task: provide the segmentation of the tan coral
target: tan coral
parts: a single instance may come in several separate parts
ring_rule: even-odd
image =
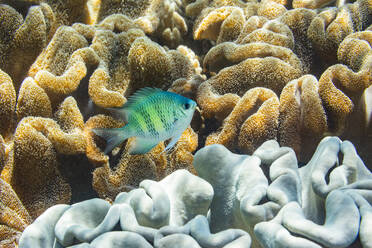
[[[173,81],[179,78],[188,78],[191,76],[192,68],[190,62],[186,56],[175,50],[171,50],[167,51],[156,43],[145,37],[140,37],[133,42],[128,55],[129,65],[131,76],[131,83],[133,88],[137,89],[148,86],[156,87],[166,89],[170,86]]]
[[[182,13],[180,6],[180,1],[169,0],[167,1],[162,1],[163,5],[158,13],[159,19],[160,19],[159,24],[154,33],[158,37],[163,41],[165,45],[169,46],[171,48],[176,48],[179,44],[183,43],[183,37],[188,33],[188,27]],[[141,24],[140,20],[136,20],[136,23]]]
[[[14,124],[13,122],[13,118],[15,109],[16,101],[16,93],[11,79],[8,74],[7,74],[1,70],[0,71],[0,134],[4,136],[6,136],[10,135],[12,129]]]
[[[10,227],[20,231],[22,231],[33,221],[27,211],[10,185],[4,181],[5,180],[0,179],[0,195],[2,211],[1,222],[6,224]]]
[[[322,75],[319,80],[319,93],[321,97],[329,119],[329,123],[330,131],[340,134],[344,132],[347,127],[351,124],[350,119],[352,113],[355,107],[359,102],[363,91],[371,85],[372,81],[372,71],[371,73],[372,55],[371,45],[372,43],[372,31],[365,31],[352,34],[346,38],[340,46],[338,54],[340,60],[345,62],[352,68],[359,71],[355,72],[344,65],[339,64],[329,67]]]
[[[301,8],[316,9],[326,5],[333,1],[329,0],[294,0],[292,3],[293,8]]]
[[[96,27],[91,25],[87,25],[82,23],[74,23],[71,27],[86,39],[88,42],[93,40],[94,36],[96,32]]]
[[[94,103],[101,107],[121,107],[127,99],[123,96],[128,96],[138,89],[144,87],[149,86],[167,89],[173,81],[179,78],[189,78],[193,69],[188,56],[176,50],[167,50],[145,37],[144,32],[137,27],[133,22],[123,15],[112,15],[104,20],[98,25],[101,29],[97,30],[91,46],[101,59],[100,66],[93,73],[89,81],[89,94]],[[118,30],[121,32],[117,34],[108,30]]]
[[[5,165],[6,156],[5,151],[5,143],[3,138],[0,134],[0,172],[2,171]]]
[[[224,92],[222,93],[218,92],[213,86],[209,79],[207,81],[201,84],[198,89],[197,94],[197,100],[198,104],[202,109],[202,115],[206,118],[210,118],[214,117],[221,121],[231,112],[239,100],[241,98],[237,94]],[[234,86],[238,86],[236,82],[232,82]]]
[[[18,90],[20,84],[27,73],[27,70],[39,54],[49,41],[56,28],[55,19],[53,12],[49,5],[44,4],[29,7],[25,20],[14,8],[7,5],[1,5],[0,7],[1,25],[1,32],[0,51],[0,67],[12,77],[15,88]]]
[[[249,31],[249,33],[259,28],[258,25],[262,25],[262,20],[275,19],[287,12],[286,8],[281,4],[274,1],[266,0],[259,3],[252,2],[244,4],[237,4],[234,6],[226,5],[216,8],[206,8],[199,16],[194,25],[194,39],[207,39],[217,41],[217,44],[227,41],[241,40],[242,34],[244,38]],[[278,34],[280,23],[273,23],[271,29]],[[256,38],[261,39],[260,36],[268,35],[268,33],[261,33],[257,34]],[[212,6],[219,6],[220,4],[213,3]],[[247,22],[246,19],[254,18]]]
[[[245,93],[228,117],[224,120],[221,131],[209,135],[206,141],[206,145],[215,144],[222,144],[232,150],[238,150],[245,153],[251,153],[266,140],[276,138],[278,128],[279,106],[279,99],[273,91],[265,88],[256,87],[250,90]]]
[[[89,15],[89,21],[88,19],[87,24],[93,25],[94,24],[97,22],[98,14],[100,8],[101,0],[88,0],[87,3],[87,8]]]
[[[265,17],[261,17],[253,16],[247,20],[242,31],[236,41],[236,43],[244,44],[256,42],[262,42],[273,45],[290,48],[291,50],[294,46],[294,40],[292,32],[290,28],[286,25],[277,20],[269,20]]]
[[[76,22],[88,23],[91,22],[91,18],[90,18],[87,4],[88,0],[67,0],[63,1],[51,0],[36,0],[36,2],[45,2],[50,5],[54,12],[57,20],[58,26],[63,25],[71,25]],[[35,2],[35,0],[25,0],[31,2]]]
[[[343,41],[340,45],[338,51],[338,60],[349,67],[354,71],[365,70],[371,70],[370,66],[372,58],[371,59],[372,53],[371,49],[372,39],[372,30],[370,31],[358,32],[348,35]]]
[[[97,30],[94,37],[91,47],[100,58],[100,65],[93,73],[89,80],[89,95],[95,104],[102,107],[119,107],[123,105],[126,100],[124,96],[130,86],[130,79],[131,79],[128,54],[132,44],[138,37],[144,36],[144,33],[133,24],[129,19],[122,15],[115,15],[107,18],[98,25],[104,30]],[[120,30],[121,32],[117,34],[110,30]]]
[[[159,180],[173,171],[179,168],[185,168],[192,169],[192,165],[193,157],[192,152],[196,150],[197,144],[197,135],[190,127],[183,134],[171,153],[168,154],[164,152],[165,147],[163,142],[160,143],[148,153],[141,155],[129,155],[127,151],[133,142],[133,138],[129,138],[120,154],[120,161],[115,165],[111,165],[107,162],[101,167],[96,169],[93,174],[93,187],[102,198],[114,199],[117,194],[123,191],[128,191],[139,184],[142,180],[146,179]]]
[[[184,9],[185,7],[185,12],[186,16],[192,17],[194,18],[198,16],[201,12],[202,10],[208,6],[209,2],[209,0],[196,0],[194,1],[183,1],[185,4]]]
[[[73,132],[81,133],[84,128],[84,120],[82,115],[78,107],[76,100],[72,97],[70,96],[65,99],[61,104],[58,109],[58,110],[55,114],[56,119],[58,124],[64,132],[72,133]],[[85,142],[82,141],[79,145],[78,143],[77,146],[81,145],[82,147],[76,150],[76,152],[82,152],[85,148]],[[65,153],[66,155],[66,152],[62,152]],[[72,152],[75,153],[75,151]]]
[[[112,31],[118,33],[123,32],[127,32],[131,29],[135,28],[139,28],[139,26],[134,23],[128,16],[121,14],[112,14],[107,17],[96,25],[98,28]],[[89,25],[88,28],[90,27]]]
[[[155,36],[162,40],[167,46],[174,48],[182,42],[183,38],[186,34],[188,29],[186,22],[182,15],[180,5],[180,1],[169,0],[165,1],[153,1],[149,0],[133,1],[122,0],[120,1],[103,1],[101,4],[98,16],[98,21],[101,21],[110,16],[110,15],[121,14],[125,15],[135,22],[146,34]]]
[[[113,14],[122,14],[127,16],[132,19],[134,19],[143,16],[148,12],[152,11],[156,11],[160,4],[159,1],[144,0],[136,1],[120,0],[118,1],[101,1],[101,3],[98,15],[98,20],[99,22]]]
[[[11,178],[12,176],[12,172],[14,161],[14,148],[13,150],[14,145],[13,138],[8,141],[7,141],[1,138],[1,153],[2,159],[1,172],[0,176],[5,182],[10,183]]]
[[[39,86],[43,88],[48,95],[51,101],[54,106],[60,102],[65,96],[76,90],[80,82],[85,76],[89,66],[97,66],[100,60],[91,48],[79,49],[85,47],[89,44],[86,39],[71,27],[61,26],[56,33],[49,45],[37,59],[30,69],[28,74],[33,77]]]
[[[214,47],[209,51],[205,57],[203,62],[205,70],[212,72],[218,72],[223,68],[227,67],[231,65],[237,64],[247,59],[255,58],[270,57],[276,58],[288,64],[288,67],[294,68],[291,70],[296,70],[301,71],[302,66],[301,62],[298,58],[290,49],[283,47],[279,47],[275,45],[267,44],[261,42],[257,42],[241,45],[230,42],[225,42]]]
[[[361,100],[361,110],[364,116],[365,117],[361,120],[364,122],[364,129],[366,132],[367,133],[372,133],[372,124],[371,126],[372,120],[371,122],[372,114],[372,86],[370,86],[366,89],[365,89],[362,95]]]
[[[146,35],[133,22],[123,15],[113,15],[104,20],[94,28],[81,24],[77,24],[72,28],[64,26],[58,29],[53,39],[45,50],[38,58],[29,71],[29,75],[33,77],[38,85],[45,90],[51,101],[53,109],[68,95],[76,91],[81,83],[88,84],[88,94],[95,104],[101,107],[121,107],[126,101],[125,95],[129,95],[135,90],[150,82],[156,87],[167,87],[176,79],[182,77],[188,78],[192,69],[187,57],[179,52],[173,50],[167,51],[148,39],[138,39]],[[89,48],[88,41],[93,41]],[[137,67],[144,69],[137,72]],[[82,80],[88,75],[90,79]]]
[[[219,119],[226,117],[237,102],[238,96],[234,97],[231,93],[241,95],[243,95],[248,89],[259,86],[266,87],[272,89],[275,93],[279,94],[287,82],[300,76],[301,74],[301,70],[293,67],[287,63],[277,58],[269,57],[264,58],[253,58],[247,59],[240,63],[223,69],[215,76],[201,84],[199,88],[197,100],[203,111],[203,115],[206,117],[210,117],[215,116]],[[217,95],[224,95],[226,96],[219,96]]]
[[[189,48],[186,46],[181,45],[177,47],[177,51],[179,51],[182,55],[186,56],[191,63],[191,67],[192,66],[194,71],[193,74],[199,75],[202,77],[206,77],[203,75],[201,75],[202,71],[202,69],[200,65],[198,56]]]
[[[0,209],[1,213],[0,220],[0,247],[18,247],[17,244],[22,232],[26,227],[32,223],[32,219],[14,191],[10,185],[0,178]]]
[[[75,101],[71,98],[67,98],[61,105],[57,113],[57,118],[62,126],[62,130],[57,122],[49,118],[35,117],[25,117],[18,125],[15,133],[14,142],[14,161],[9,173],[11,175],[9,180],[14,189],[17,193],[32,217],[36,217],[47,208],[58,203],[65,203],[69,202],[71,194],[71,190],[60,174],[58,168],[57,153],[64,154],[75,154],[84,153],[86,149],[86,141],[85,136],[82,132],[83,120]]]
[[[271,89],[279,96],[284,86],[290,81],[301,76],[304,72],[309,70],[309,59],[306,52],[299,54],[303,55],[302,60],[291,50],[294,49],[300,51],[302,47],[296,47],[293,32],[286,23],[290,24],[296,32],[296,37],[303,38],[305,29],[304,24],[309,22],[314,14],[301,10],[294,12],[293,10],[290,15],[284,14],[274,20],[269,20],[264,17],[253,16],[246,21],[242,30],[235,42],[224,42],[214,47],[208,52],[204,58],[203,65],[205,71],[209,71],[212,75],[217,74],[205,82],[199,87],[197,100],[203,111],[203,116],[207,118],[214,117],[221,121],[231,112],[238,100],[238,96],[232,94],[242,95],[248,90],[254,87],[265,87]],[[298,27],[292,22],[300,17],[306,17],[306,21],[299,22]],[[304,50],[308,48],[308,44],[304,44]]]
[[[20,236],[21,238],[22,232],[16,230],[5,225],[0,225],[0,247],[13,248],[17,248],[18,246]]]
[[[307,161],[311,158],[312,154],[320,140],[323,138],[323,134],[327,131],[327,119],[318,91],[318,81],[313,75],[305,75],[290,82],[284,87],[280,97],[279,133],[279,141],[282,146],[288,146],[294,149],[300,161]]]
[[[301,9],[294,9],[288,11],[278,18],[278,21],[284,24],[289,27],[292,32],[294,41],[294,45],[291,49],[298,57],[302,63],[304,73],[310,73],[312,68],[314,67],[313,63],[314,63],[313,53],[314,53],[311,41],[307,38],[307,34],[310,24],[316,15],[315,11],[307,9]]]
[[[168,91],[177,93],[184,96],[194,100],[196,99],[197,92],[199,85],[206,79],[203,77],[198,75],[194,75],[191,79],[181,78],[174,81],[172,85],[168,90]]]
[[[319,55],[323,58],[332,62],[336,59],[338,46],[346,36],[354,32],[363,30],[364,23],[368,23],[368,19],[372,12],[371,2],[367,0],[359,0],[352,4],[347,4],[339,8],[330,8],[323,11],[317,15],[311,23],[308,30],[308,37],[312,42]]]
[[[287,10],[285,6],[277,1],[268,0],[264,0],[262,1],[261,1],[259,6],[257,10],[257,15],[265,17],[271,20],[277,18],[286,12]]]
[[[241,29],[243,26],[245,17],[243,11],[238,7],[225,6],[215,9],[205,9],[201,14],[196,21],[194,25],[194,29],[193,36],[195,40],[203,39],[207,39],[215,41],[222,42],[228,40],[235,40],[239,34]]]
[[[49,98],[43,89],[39,86],[36,83],[31,77],[27,77],[22,83],[19,92],[16,111],[18,123],[22,118],[29,116],[37,116],[50,118],[52,115],[52,107]]]
[[[307,31],[309,27],[310,24],[316,16],[316,12],[312,10],[304,9],[294,9],[288,11],[278,18],[278,21],[288,26],[292,32],[293,35],[296,42],[303,42],[303,40],[307,39]]]
[[[87,4],[88,0],[67,0],[63,1],[53,0],[22,0],[21,3],[14,2],[13,5],[27,6],[46,3],[46,4],[50,5],[56,17],[56,21],[58,26],[63,25],[71,25],[76,22],[89,23],[91,20],[89,13]],[[11,0],[6,2],[12,2]]]
[[[113,168],[111,168],[108,162],[102,167],[96,169],[93,174],[93,187],[100,197],[114,199],[117,194],[123,191],[127,191],[138,185],[143,179],[149,179],[158,180],[160,177],[159,172],[163,172],[166,166],[166,161],[165,154],[160,152],[165,148],[162,142],[148,153],[143,155],[129,155],[127,151],[133,139],[129,139],[125,148],[117,165]]]

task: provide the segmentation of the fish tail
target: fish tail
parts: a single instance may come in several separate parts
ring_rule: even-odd
[[[104,153],[106,154],[108,153],[125,140],[130,137],[129,133],[126,129],[127,125],[121,128],[95,128],[91,130],[97,135],[105,139],[107,143],[106,146]]]

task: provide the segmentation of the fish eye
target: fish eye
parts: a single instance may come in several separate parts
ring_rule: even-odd
[[[190,108],[190,104],[189,103],[185,103],[184,106],[184,107],[186,110]]]

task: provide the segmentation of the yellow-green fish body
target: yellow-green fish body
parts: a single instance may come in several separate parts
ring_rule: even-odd
[[[197,104],[192,100],[177,94],[160,90],[155,88],[143,88],[130,97],[127,103],[121,108],[115,109],[123,120],[128,123],[122,128],[112,129],[98,128],[93,130],[94,133],[106,139],[107,143],[105,153],[107,153],[126,139],[130,137],[136,137],[133,145],[128,152],[131,154],[143,154],[149,151],[160,142],[172,138],[165,150],[170,149],[178,140],[191,121]]]

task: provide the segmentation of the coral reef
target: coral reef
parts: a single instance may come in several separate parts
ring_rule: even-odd
[[[14,139],[14,163],[11,168],[11,177],[10,182],[16,192],[32,216],[35,217],[47,208],[57,203],[64,202],[68,202],[71,196],[70,187],[65,181],[58,170],[58,162],[56,158],[56,152],[63,154],[73,154],[85,152],[85,138],[80,127],[76,125],[80,122],[83,126],[82,118],[80,113],[73,98],[67,98],[60,107],[58,114],[58,118],[63,126],[63,130],[57,122],[51,119],[40,117],[24,117],[18,125]]]
[[[129,155],[127,152],[133,139],[131,138],[113,151],[113,157],[117,162],[114,167],[109,165],[113,163],[109,156],[103,154],[102,150],[97,146],[102,144],[98,139],[90,130],[97,127],[116,128],[120,127],[124,124],[104,115],[96,115],[88,120],[85,125],[85,131],[87,135],[87,155],[89,160],[99,168],[95,169],[93,173],[93,186],[97,193],[102,197],[114,200],[116,195],[124,190],[127,190],[139,184],[143,179],[153,179],[158,180],[178,169],[188,168],[192,171],[191,165],[193,158],[192,152],[196,150],[198,142],[197,134],[189,127],[180,138],[179,142],[175,146],[169,154],[163,153],[165,147],[162,141],[150,152],[143,155]]]
[[[278,128],[279,106],[279,100],[275,93],[268,89],[256,87],[246,92],[229,115],[224,121],[221,131],[208,136],[206,140],[206,145],[215,144],[222,144],[228,148],[232,149],[239,147],[242,152],[247,153],[253,152],[257,148],[255,145],[276,137]]]
[[[117,14],[122,14],[127,16],[130,18],[149,35],[156,37],[161,40],[170,47],[177,47],[183,40],[183,36],[185,36],[188,30],[186,22],[184,18],[181,14],[180,1],[169,0],[165,1],[152,1],[148,0],[134,1],[120,0],[122,1],[106,1],[101,3],[97,19],[101,21],[110,16]]]
[[[221,145],[212,145],[201,149],[195,154],[194,165],[199,176],[195,176],[185,170],[177,170],[160,181],[145,180],[140,183],[139,188],[118,194],[113,204],[97,198],[70,205],[56,205],[49,209],[24,231],[20,239],[20,248],[29,247],[40,247],[56,242],[63,247],[96,247],[103,243],[109,247],[118,247],[113,244],[141,247],[216,247],[321,247],[347,247],[353,244],[359,235],[363,247],[367,247],[371,241],[368,226],[371,220],[372,173],[368,170],[356,152],[355,147],[348,141],[342,141],[336,137],[326,137],[319,144],[310,162],[299,169],[294,151],[288,147],[282,147],[274,140],[265,141],[252,155],[241,155],[232,153]],[[340,152],[343,156],[342,161],[338,159]],[[329,173],[329,181],[325,180]]]
[[[311,75],[305,75],[288,83],[284,88],[280,96],[279,123],[279,130],[280,144],[284,146],[291,146],[299,156],[306,161],[310,160],[311,153],[317,145],[317,141],[321,139],[324,132],[328,131],[327,121],[327,117],[322,104],[318,91],[319,88],[317,79]],[[306,149],[302,148],[306,145]]]
[[[76,91],[80,84],[88,84],[89,96],[94,103],[101,107],[118,107],[124,104],[126,100],[123,95],[127,96],[134,91],[145,86],[155,86],[166,89],[170,86],[173,81],[179,78],[187,78],[191,76],[192,66],[188,58],[176,50],[166,50],[146,37],[143,31],[124,15],[111,15],[105,19],[94,28],[86,25],[77,24],[72,27],[63,26],[59,28],[48,46],[39,56],[29,70],[29,76],[34,77],[39,86],[45,90],[54,105],[58,104],[62,99]],[[88,83],[82,80],[88,76]]]
[[[84,77],[87,69],[81,58],[78,54],[78,49],[89,46],[87,40],[74,29],[66,26],[61,26],[57,31],[48,45],[38,57],[29,70],[29,76],[33,77],[37,83],[48,95],[55,107],[66,96],[76,90],[79,85],[80,80]],[[68,63],[70,66],[67,67]]]
[[[257,247],[258,243],[265,247],[320,247],[318,243],[328,247],[346,247],[352,244],[357,238],[359,227],[363,236],[366,231],[359,223],[360,216],[366,216],[369,206],[372,175],[357,154],[353,145],[347,141],[342,141],[335,137],[327,137],[322,140],[309,163],[302,168],[298,168],[297,161],[294,151],[287,147],[279,147],[278,143],[273,140],[265,142],[251,156],[234,154],[221,145],[213,145],[205,147],[197,152],[194,159],[194,165],[199,176],[207,180],[213,186],[215,195],[211,204],[210,225],[212,231],[216,232],[230,228],[241,228],[251,234],[253,247]],[[338,155],[343,154],[343,161],[339,160]],[[362,204],[366,207],[366,211],[359,208]],[[363,245],[370,241],[365,240]]]
[[[13,84],[12,80],[8,74],[1,70],[0,71],[0,134],[5,137],[9,135],[11,131],[12,125],[14,125],[13,120],[14,113],[16,102],[16,93]]]
[[[312,21],[308,30],[308,36],[321,57],[326,60],[335,60],[337,55],[337,49],[346,36],[354,32],[362,31],[372,23],[370,17],[372,13],[371,4],[368,0],[360,0],[353,3],[343,5],[338,7],[328,8],[319,13]]]
[[[295,42],[294,38],[299,39],[300,35],[305,32],[301,29],[306,21],[302,21],[296,27],[293,23],[293,16],[305,16],[307,21],[312,15],[310,14],[305,14],[299,11],[292,11],[290,14],[284,15],[272,20],[262,16],[253,16],[247,19],[236,37],[232,38],[232,42],[223,42],[210,49],[204,58],[203,64],[204,70],[212,73],[217,74],[201,84],[198,90],[198,103],[203,110],[204,117],[209,118],[215,117],[219,120],[225,119],[238,103],[240,97],[248,90],[254,87],[265,87],[271,89],[279,96],[283,88],[288,82],[301,76],[304,72],[308,70],[307,60],[310,60],[304,56],[307,52],[299,53],[302,57],[298,57],[291,49],[296,50],[301,50],[298,48],[294,49]],[[295,37],[290,28],[290,26],[297,32]]]
[[[8,5],[0,4],[0,11],[1,21],[0,34],[1,39],[0,42],[0,68],[9,74],[13,80],[15,88],[18,90],[20,84],[25,76],[30,65],[31,65],[42,50],[48,43],[54,32],[56,27],[56,21],[54,13],[49,5],[42,2],[40,5],[32,6],[29,5],[24,18],[22,15],[23,10],[19,12],[14,8]],[[22,60],[17,59],[22,57]]]
[[[204,11],[198,18],[199,18],[194,25],[194,39],[208,39],[213,40],[217,42],[217,44],[222,42],[236,39],[240,32],[245,20],[244,14],[241,8],[229,6],[226,6],[215,9],[211,8]]]
[[[213,197],[213,190],[210,184],[198,177],[191,174],[185,170],[177,170],[159,182],[148,180],[142,181],[139,188],[126,193],[119,194],[112,205],[101,199],[93,199],[71,205],[56,205],[49,209],[24,231],[20,241],[20,247],[41,247],[48,244],[52,245],[55,238],[63,246],[69,246],[78,243],[91,243],[92,247],[103,242],[110,245],[114,241],[130,246],[143,247],[170,247],[176,243],[181,247],[221,247],[228,244],[232,247],[250,247],[250,237],[242,230],[229,229],[219,233],[211,234],[207,220],[205,216]],[[113,231],[117,224],[120,224],[121,232]]]
[[[26,227],[32,223],[32,219],[25,208],[22,204],[17,195],[13,190],[9,184],[0,178],[0,202],[1,216],[0,221],[1,223],[0,228],[1,236],[0,247],[17,247],[18,242],[19,238]]]
[[[351,34],[346,37],[339,47],[338,54],[339,60],[345,63],[331,66],[322,74],[319,80],[319,92],[326,111],[329,118],[329,125],[331,130],[337,133],[342,133],[348,126],[353,113],[355,113],[364,90],[370,86],[372,81],[372,70],[371,66],[372,56],[372,31],[364,31]]]
[[[42,88],[37,84],[33,78],[27,77],[22,83],[19,90],[16,109],[17,121],[21,121],[24,117],[31,116],[38,116],[42,117],[51,118],[52,116],[52,108],[51,103],[48,96]]]
[[[54,225],[79,202],[99,196],[102,205],[95,224],[100,227],[84,234],[65,229],[58,231],[59,241],[76,236],[83,240],[77,247],[100,246],[117,242],[128,245],[138,240],[137,246],[173,247],[181,242],[190,247],[240,246],[244,241],[246,246],[283,247],[334,247],[359,246],[354,241],[356,236],[366,248],[370,240],[370,174],[356,154],[351,144],[343,140],[350,140],[371,170],[372,113],[372,4],[371,0],[343,1],[274,0],[252,1],[228,0],[120,0],[111,1],[89,0],[0,0],[0,173],[3,215],[0,230],[0,246],[16,247],[22,230],[39,216],[28,232],[43,236],[44,240],[24,239],[20,246],[45,247],[54,245]],[[144,87],[155,87],[181,94],[197,102],[198,106],[190,125],[171,151],[162,152],[169,141],[159,143],[150,153],[142,155],[127,155],[132,139],[126,141],[106,155],[102,152],[105,142],[90,130],[95,127],[114,128],[123,126],[126,122],[109,109],[122,106],[135,91]],[[179,176],[173,176],[183,183],[183,188],[166,176],[178,174],[181,168],[207,180],[215,192],[211,205],[184,217],[193,206],[184,206],[195,189]],[[164,206],[149,198],[159,196],[149,185],[170,199],[168,212],[155,212]],[[212,168],[199,162],[204,155],[216,159]],[[129,213],[110,222],[111,211],[118,213],[123,209]],[[118,233],[121,218],[129,218],[132,222]],[[341,219],[343,209],[336,206],[342,203],[351,215]],[[236,168],[221,163],[232,156]],[[118,226],[103,230],[102,222]],[[164,182],[178,185],[174,190],[164,186]],[[319,142],[328,135],[339,136],[323,140],[314,154]],[[48,208],[57,204],[69,204],[53,208],[41,215]],[[127,199],[125,203],[117,203],[120,197]],[[221,178],[210,178],[217,173]],[[226,158],[215,153],[219,150]],[[227,230],[238,227],[244,230]]]

